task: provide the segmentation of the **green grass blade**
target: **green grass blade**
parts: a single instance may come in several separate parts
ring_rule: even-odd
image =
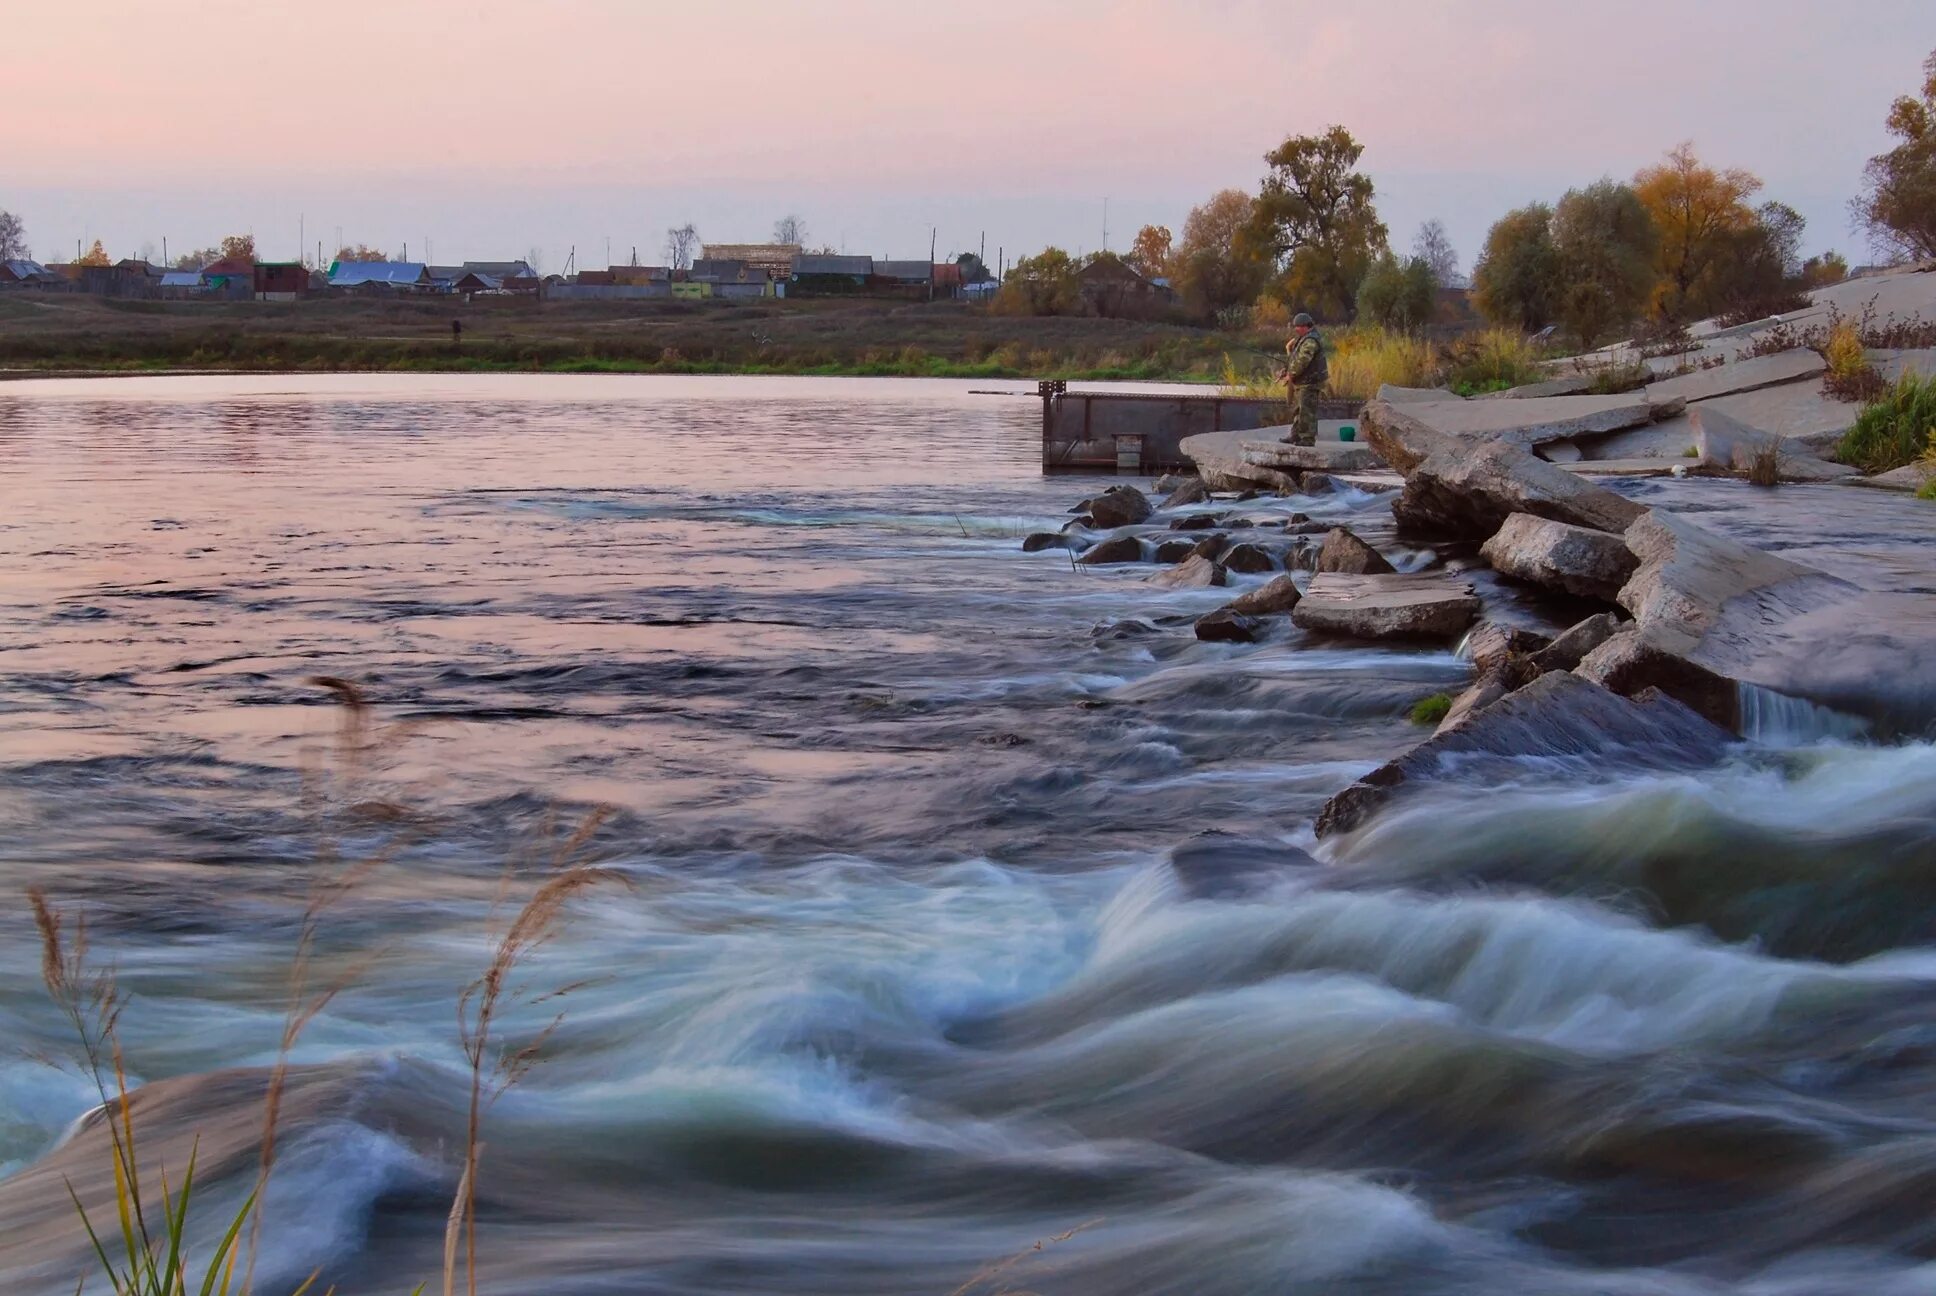
[[[110,1279],[111,1284],[117,1291],[121,1289],[123,1284],[92,1225],[89,1215],[69,1181],[63,1180],[105,1273]]]
[[[170,1296],[183,1284],[182,1268],[184,1261],[181,1250],[185,1228],[185,1222],[197,1164],[199,1137],[191,1145],[191,1155],[177,1198],[171,1207],[165,1173],[163,1177],[163,1196],[164,1218],[168,1236],[168,1250],[162,1277],[161,1291]]]
[[[257,1193],[252,1191],[245,1200],[211,1257],[209,1267],[200,1291],[200,1296],[213,1296],[217,1289],[215,1284],[225,1258],[232,1250],[243,1226],[252,1211]],[[224,1280],[221,1290],[226,1293],[229,1284]]]

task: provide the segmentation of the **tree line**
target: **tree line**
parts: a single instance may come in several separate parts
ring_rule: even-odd
[[[1744,169],[1709,165],[1689,141],[1626,181],[1609,177],[1506,213],[1491,227],[1471,276],[1472,303],[1489,322],[1531,333],[1552,326],[1587,347],[1635,326],[1666,331],[1709,316],[1741,322],[1796,307],[1809,289],[1847,277],[1849,266],[1836,252],[1802,258],[1803,216],[1780,201],[1756,201],[1764,182]],[[1270,153],[1257,192],[1226,188],[1189,212],[1179,239],[1165,225],[1144,226],[1120,260],[1142,276],[1165,279],[1177,294],[1179,312],[1197,322],[1227,327],[1279,323],[1297,310],[1331,321],[1356,320],[1411,331],[1432,322],[1441,288],[1459,286],[1458,260],[1441,223],[1429,220],[1416,232],[1409,255],[1399,256],[1377,211],[1374,181],[1358,168],[1364,149],[1343,126],[1291,138]],[[1896,99],[1885,123],[1896,144],[1867,164],[1862,192],[1851,203],[1851,215],[1877,249],[1893,259],[1936,258],[1936,56],[1930,54],[1919,94]],[[1017,262],[997,303],[1018,313],[1066,314],[1084,309],[1075,274],[1110,253],[1078,259],[1054,246]]]

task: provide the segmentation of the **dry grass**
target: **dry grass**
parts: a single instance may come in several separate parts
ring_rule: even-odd
[[[1772,487],[1778,485],[1780,480],[1780,452],[1776,446],[1770,445],[1757,449],[1751,461],[1747,474],[1750,483],[1761,487]]]
[[[1427,339],[1402,332],[1373,328],[1350,328],[1335,335],[1328,360],[1330,396],[1345,399],[1370,399],[1382,384],[1406,387],[1431,387],[1441,380],[1440,358],[1435,347]]]

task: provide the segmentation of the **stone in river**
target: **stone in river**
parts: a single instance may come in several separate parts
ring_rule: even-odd
[[[1197,639],[1209,642],[1249,643],[1256,639],[1261,628],[1260,622],[1255,619],[1235,612],[1227,607],[1207,614],[1197,620],[1194,628]]]
[[[1144,558],[1141,543],[1134,535],[1117,535],[1104,540],[1085,551],[1077,561],[1085,565],[1110,565],[1142,562]]]
[[[1053,548],[1068,548],[1069,537],[1062,533],[1033,533],[1026,537],[1022,547],[1024,552],[1031,553]]]
[[[1480,795],[1487,787],[1521,778],[1531,766],[1556,760],[1587,767],[1596,773],[1641,769],[1682,770],[1708,767],[1722,758],[1731,741],[1730,735],[1670,697],[1651,691],[1629,700],[1568,672],[1553,672],[1479,709],[1456,728],[1437,734],[1333,797],[1318,815],[1315,832],[1320,837],[1356,830],[1383,808],[1423,786],[1451,778]]]
[[[1466,648],[1476,672],[1482,676],[1503,668],[1511,658],[1531,656],[1549,645],[1549,638],[1538,632],[1489,620],[1481,623],[1473,629],[1467,639]]]
[[[1206,501],[1210,498],[1210,492],[1201,477],[1192,476],[1183,479],[1163,500],[1157,508],[1165,510]]]
[[[1531,654],[1532,664],[1542,673],[1555,670],[1574,670],[1585,656],[1619,631],[1622,621],[1617,613],[1607,612],[1584,619],[1568,629],[1546,646]]]
[[[1086,509],[1098,528],[1110,529],[1146,522],[1152,513],[1151,502],[1134,486],[1120,485],[1112,487],[1087,502]]]
[[[1269,551],[1258,545],[1246,543],[1232,545],[1220,558],[1227,570],[1247,574],[1256,574],[1278,571],[1279,564]]]
[[[1320,868],[1318,861],[1301,849],[1274,841],[1249,838],[1213,829],[1180,844],[1171,850],[1170,866],[1189,900],[1231,900],[1255,893],[1295,871]]]
[[[1654,690],[1678,701],[1715,724],[1734,732],[1739,728],[1739,690],[1735,681],[1699,665],[1664,646],[1656,632],[1627,628],[1607,639],[1583,658],[1574,673],[1623,696],[1632,697]]]
[[[1318,554],[1315,571],[1354,574],[1389,574],[1395,571],[1391,564],[1375,549],[1346,528],[1337,527],[1328,532]]]
[[[1513,513],[1482,547],[1481,554],[1495,569],[1506,575],[1581,597],[1612,602],[1639,564],[1621,535],[1575,526],[1526,513]]]
[[[1227,536],[1221,533],[1216,533],[1203,538],[1193,546],[1193,555],[1216,560],[1228,547],[1230,542]]]
[[[1195,543],[1186,539],[1172,539],[1159,542],[1154,549],[1154,560],[1159,563],[1174,564],[1189,558],[1195,551],[1196,547]]]
[[[1163,588],[1174,589],[1221,587],[1227,585],[1227,575],[1224,568],[1209,558],[1197,554],[1177,566],[1151,578],[1150,584]]]
[[[1213,529],[1221,524],[1223,515],[1207,513],[1200,513],[1181,516],[1171,520],[1170,529],[1179,531]]]
[[[1301,594],[1291,577],[1287,574],[1277,576],[1262,586],[1238,596],[1229,606],[1230,610],[1244,616],[1257,616],[1289,613],[1301,599]]]
[[[1295,624],[1310,632],[1364,639],[1454,638],[1470,626],[1482,606],[1470,583],[1437,575],[1354,575],[1319,573],[1291,615]]]
[[[1440,450],[1418,461],[1409,472],[1404,490],[1393,513],[1407,529],[1473,539],[1488,539],[1513,513],[1526,513],[1577,526],[1618,533],[1646,511],[1644,507],[1608,489],[1590,484],[1568,470],[1542,461],[1526,450],[1504,442],[1494,442],[1471,449]]]

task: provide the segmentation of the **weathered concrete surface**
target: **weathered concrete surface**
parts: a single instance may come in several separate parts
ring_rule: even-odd
[[[1318,815],[1314,831],[1320,838],[1358,829],[1382,808],[1420,788],[1449,777],[1472,788],[1522,777],[1529,764],[1573,766],[1587,777],[1643,769],[1679,770],[1704,768],[1720,760],[1731,742],[1727,733],[1669,697],[1651,693],[1631,701],[1567,672],[1552,672],[1516,692],[1492,701],[1452,730],[1440,732],[1332,798]]]
[[[1293,623],[1308,631],[1364,639],[1452,638],[1466,630],[1482,607],[1471,583],[1440,575],[1354,575],[1323,573],[1316,575],[1292,614]]]
[[[1579,443],[1588,465],[1602,461],[1628,461],[1646,459],[1680,459],[1694,442],[1690,415],[1684,414],[1646,427],[1636,428]]]
[[[1589,393],[1594,381],[1591,375],[1580,374],[1557,377],[1496,392],[1482,394],[1472,399],[1479,400],[1517,400],[1564,396],[1580,395]]]
[[[1589,617],[1575,624],[1547,645],[1531,655],[1532,665],[1540,672],[1575,669],[1584,657],[1619,632],[1623,623],[1617,614],[1609,612]]]
[[[1528,656],[1544,649],[1551,643],[1549,637],[1536,631],[1488,620],[1474,627],[1462,648],[1472,661],[1475,673],[1483,676],[1503,668],[1514,656]]]
[[[1374,399],[1394,404],[1408,404],[1461,399],[1454,392],[1444,388],[1420,388],[1402,387],[1387,383],[1380,386]]]
[[[1242,452],[1244,441],[1258,438],[1258,430],[1203,433],[1183,438],[1178,447],[1197,467],[1200,478],[1208,488],[1214,491],[1240,491],[1263,484],[1254,467],[1245,463]]]
[[[1728,395],[1820,377],[1826,371],[1826,363],[1818,353],[1808,348],[1795,348],[1772,355],[1747,359],[1674,377],[1649,385],[1645,390],[1649,399],[1662,402],[1678,397],[1690,404]]]
[[[1789,444],[1772,434],[1747,426],[1717,407],[1703,404],[1689,412],[1700,466],[1743,472],[1752,471],[1758,456],[1770,450],[1775,451],[1779,476],[1785,480],[1808,481],[1830,481],[1859,475],[1858,470],[1794,451]]]
[[[1301,594],[1291,576],[1282,573],[1258,588],[1241,594],[1228,605],[1231,611],[1244,616],[1282,615],[1291,612],[1301,600]]]
[[[1327,533],[1318,553],[1314,569],[1318,572],[1354,574],[1391,574],[1396,569],[1374,548],[1346,528],[1336,527]]]
[[[1536,450],[1537,455],[1548,462],[1564,464],[1581,462],[1585,456],[1578,443],[1570,438],[1541,444]]]
[[[1368,403],[1360,420],[1373,448],[1390,467],[1402,474],[1409,474],[1426,458],[1436,453],[1457,451],[1462,447],[1457,438],[1444,434],[1417,418],[1406,408],[1390,402],[1375,400]]]
[[[1870,349],[1867,353],[1868,357],[1885,379],[1891,382],[1897,381],[1906,373],[1915,373],[1925,377],[1936,376],[1936,348],[1894,350]]]
[[[1470,450],[1439,451],[1413,468],[1394,513],[1404,527],[1475,539],[1488,538],[1515,512],[1604,531],[1620,532],[1645,511],[1641,506],[1605,488],[1594,486],[1567,469],[1540,460],[1527,451],[1506,442],[1492,442]]]
[[[1372,471],[1384,466],[1376,451],[1368,445],[1333,443],[1310,446],[1298,446],[1282,442],[1253,440],[1243,442],[1242,457],[1246,464],[1289,472],[1313,471],[1335,473]]]
[[[1495,671],[1481,675],[1455,698],[1435,730],[1435,735],[1444,734],[1462,727],[1485,709],[1514,691],[1503,672]]]
[[[1913,464],[1871,476],[1858,476],[1847,480],[1847,484],[1857,485],[1904,492],[1916,492],[1936,475],[1936,471],[1921,464]]]
[[[1638,564],[1621,535],[1563,523],[1525,513],[1514,513],[1482,546],[1481,555],[1497,570],[1506,575],[1578,596],[1612,602]]]
[[[1584,656],[1574,671],[1578,676],[1628,698],[1655,690],[1673,698],[1716,725],[1733,732],[1739,728],[1739,691],[1735,681],[1696,663],[1667,646],[1667,637],[1654,629],[1623,628]]]
[[[1716,398],[1701,404],[1703,409],[1716,409],[1741,423],[1796,443],[1797,448],[1819,455],[1831,449],[1852,424],[1861,407],[1857,404],[1841,401],[1827,394],[1819,381],[1807,381]]]
[[[1673,399],[1656,402],[1639,393],[1627,395],[1538,397],[1508,401],[1473,401],[1459,400],[1406,403],[1404,413],[1438,432],[1471,443],[1498,439],[1529,447],[1551,441],[1574,440],[1646,425],[1681,412],[1685,402]]]
[[[1229,583],[1225,569],[1210,558],[1196,554],[1175,567],[1152,577],[1149,583],[1161,588],[1180,589],[1221,587]]]

